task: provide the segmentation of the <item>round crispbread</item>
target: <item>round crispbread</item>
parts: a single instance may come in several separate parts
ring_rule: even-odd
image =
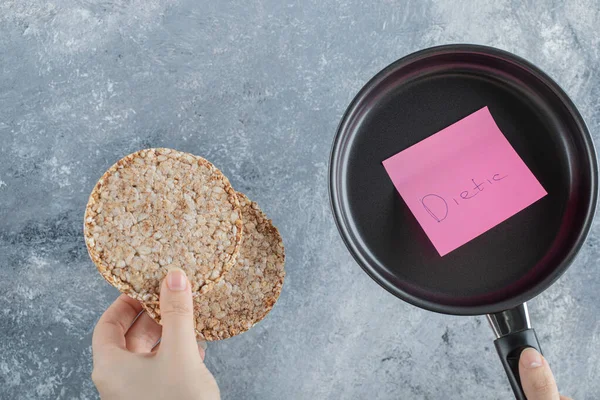
[[[256,203],[251,201],[243,193],[237,193],[241,207],[244,235],[237,262],[219,282],[212,286],[210,290],[194,299],[194,311],[197,337],[209,341],[225,339],[246,331],[266,316],[272,308],[280,295],[285,275],[284,266],[285,258],[283,242],[278,230],[260,209]],[[156,320],[160,320],[160,312],[158,304],[144,304],[145,311]]]
[[[236,194],[228,180],[218,169],[205,159],[194,155],[164,148],[140,150],[121,159],[106,172],[93,189],[86,208],[84,228],[85,241],[91,258],[104,278],[122,292],[139,301],[150,304],[158,302],[161,282],[170,267],[181,267],[188,276],[195,297],[220,280],[236,261],[242,237],[241,208]]]

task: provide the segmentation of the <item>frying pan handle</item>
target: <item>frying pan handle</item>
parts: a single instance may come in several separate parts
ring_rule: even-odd
[[[519,373],[519,359],[522,351],[529,347],[534,348],[541,353],[541,348],[534,330],[531,327],[526,303],[523,304],[513,309],[493,314],[488,314],[487,317],[497,337],[494,343],[497,351],[517,400],[526,400],[521,383]]]
[[[536,335],[534,329],[527,329],[527,330],[510,334],[497,339],[494,343],[514,393],[517,400],[526,400],[521,383],[519,373],[519,359],[522,351],[529,347],[533,347],[541,353],[540,346]]]

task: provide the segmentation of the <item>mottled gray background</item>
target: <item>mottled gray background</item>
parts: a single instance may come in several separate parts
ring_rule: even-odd
[[[600,2],[595,0],[393,1],[329,0],[165,1],[161,0],[77,1],[3,0],[0,4],[0,399],[97,398],[90,378],[90,338],[95,321],[118,294],[99,276],[87,255],[82,238],[82,218],[88,194],[103,171],[125,154],[151,145],[172,147],[208,157],[230,177],[233,184],[257,201],[281,229],[287,248],[287,280],[278,304],[266,320],[244,335],[209,346],[207,360],[227,399],[507,399],[512,397],[492,344],[492,333],[484,318],[444,316],[423,311],[399,301],[372,282],[353,261],[340,240],[330,213],[326,186],[328,154],[338,120],[352,97],[373,74],[401,56],[428,46],[460,41],[493,45],[527,57],[555,78],[575,100],[596,140],[600,142]],[[578,260],[557,284],[529,304],[533,321],[563,392],[579,399],[597,399],[600,392],[599,254],[600,227],[597,222]]]

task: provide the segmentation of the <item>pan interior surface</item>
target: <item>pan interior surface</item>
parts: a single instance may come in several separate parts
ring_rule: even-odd
[[[340,125],[331,158],[331,194],[336,222],[349,249],[368,274],[389,291],[409,302],[434,311],[459,314],[477,314],[502,310],[529,299],[551,284],[567,268],[586,236],[595,207],[597,168],[592,144],[584,124],[571,102],[553,82],[533,66],[505,52],[492,53],[475,48],[422,52],[401,60],[384,70],[363,88],[347,111]],[[499,128],[548,193],[545,197],[480,236],[441,258],[396,190],[380,162],[409,147],[485,106],[489,108]]]

